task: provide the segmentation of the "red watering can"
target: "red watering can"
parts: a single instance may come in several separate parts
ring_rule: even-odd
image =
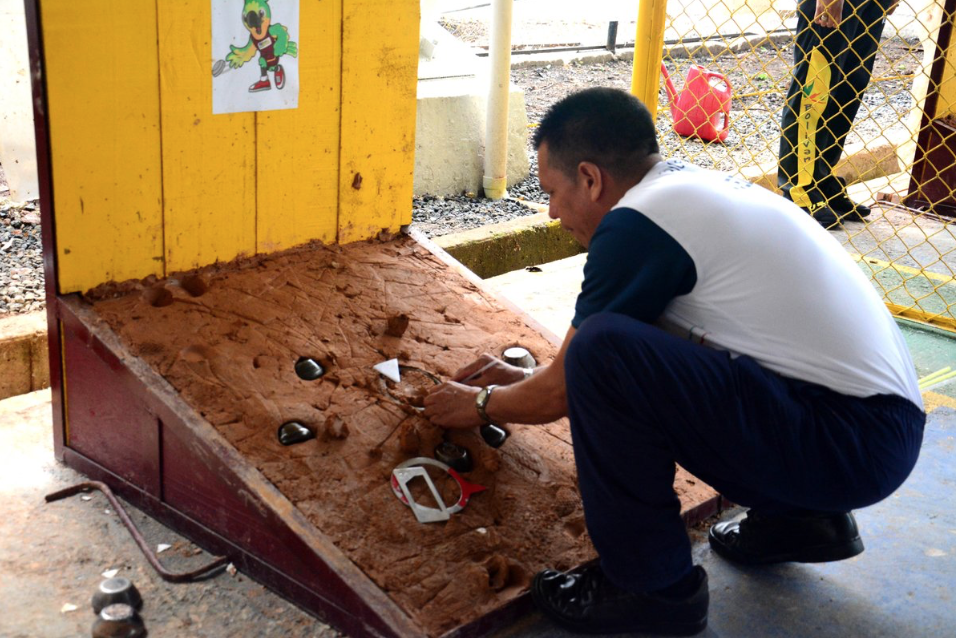
[[[662,62],[661,67],[676,133],[683,136],[696,136],[705,141],[725,141],[729,132],[729,114],[732,89],[728,80],[724,75],[710,71],[700,65],[691,65],[682,92],[678,95],[666,68]]]

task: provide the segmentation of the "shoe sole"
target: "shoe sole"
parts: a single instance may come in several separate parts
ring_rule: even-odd
[[[808,547],[792,552],[785,552],[769,555],[754,555],[737,552],[719,541],[715,541],[713,537],[709,538],[711,548],[720,556],[733,562],[750,565],[763,565],[789,562],[804,563],[813,563],[834,562],[851,558],[861,554],[865,550],[862,540],[859,536],[854,539],[839,545],[825,545]]]
[[[869,216],[869,212],[867,215],[861,215],[853,211],[842,213],[834,211],[836,213],[839,223],[852,222],[859,222],[864,223],[868,220],[864,219]]]
[[[707,626],[707,615],[693,621],[679,622],[657,622],[647,623],[625,622],[597,627],[587,621],[577,621],[569,619],[552,610],[546,603],[543,597],[539,592],[537,578],[535,577],[531,589],[532,598],[536,606],[544,615],[557,624],[578,633],[590,634],[641,633],[681,636],[690,636],[698,634],[705,630]]]
[[[865,212],[861,212],[855,208],[845,209],[838,209],[830,207],[831,209],[841,220],[848,221],[866,221],[863,219],[871,215],[872,210],[868,207],[864,207]]]

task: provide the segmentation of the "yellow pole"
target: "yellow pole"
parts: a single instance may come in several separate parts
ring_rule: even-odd
[[[657,117],[658,97],[660,78],[660,69],[666,20],[666,0],[639,0],[631,89],[631,93],[643,102],[649,110],[653,118]]]

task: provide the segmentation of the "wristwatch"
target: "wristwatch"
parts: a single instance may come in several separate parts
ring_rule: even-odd
[[[497,385],[489,385],[481,389],[476,398],[475,404],[477,412],[481,419],[487,423],[491,423],[491,420],[486,412],[486,407],[493,391],[499,386]]]

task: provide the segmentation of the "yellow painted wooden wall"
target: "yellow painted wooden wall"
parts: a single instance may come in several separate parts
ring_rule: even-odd
[[[267,253],[316,240],[345,243],[374,237],[383,230],[394,232],[411,221],[419,12],[419,0],[300,0],[299,55],[300,90],[297,109],[213,116],[211,66],[216,57],[211,50],[211,0],[40,0],[51,139],[60,293],[83,291],[108,281],[166,275],[246,254]],[[243,0],[234,0],[238,20]]]

